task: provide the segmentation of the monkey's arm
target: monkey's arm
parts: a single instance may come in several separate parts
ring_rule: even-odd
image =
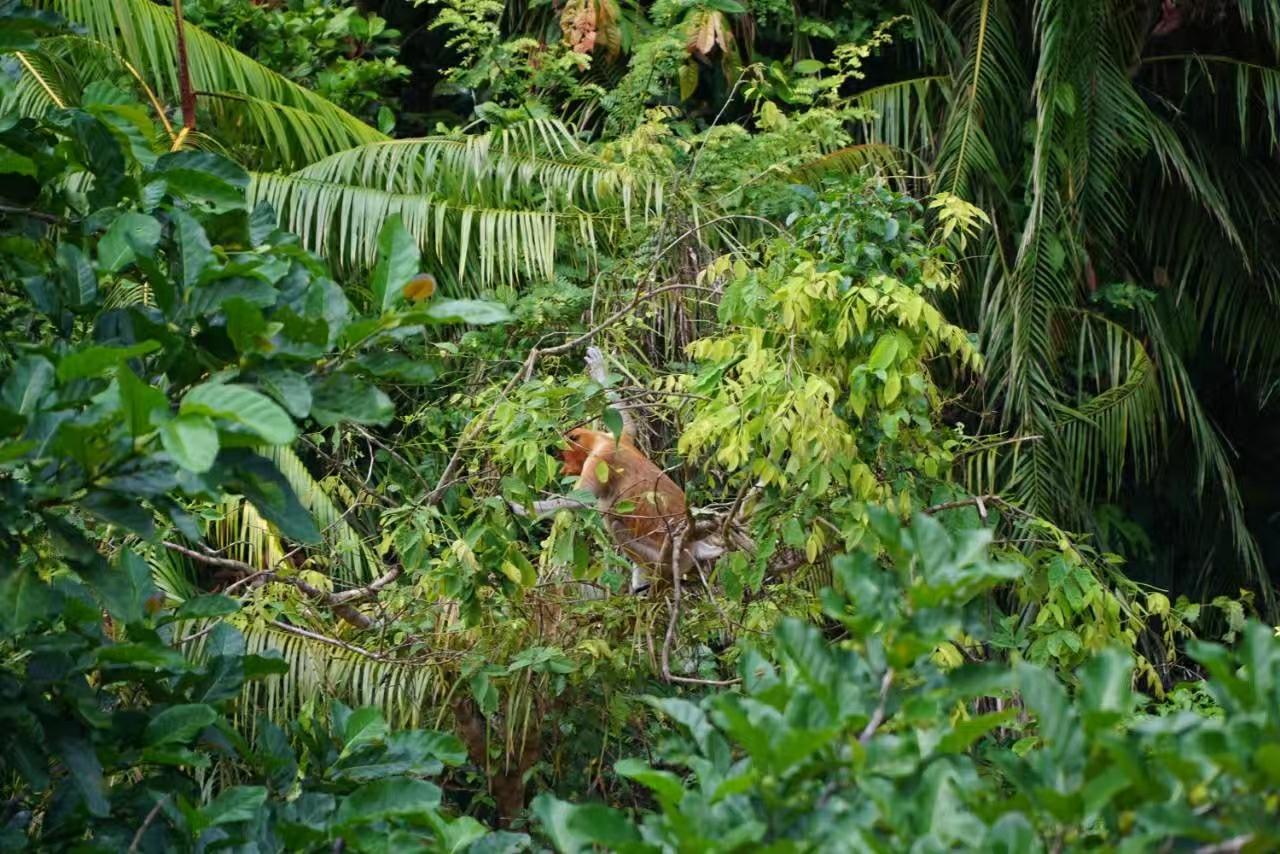
[[[606,389],[605,393],[608,400],[615,405],[619,403],[619,395],[606,385],[607,377],[607,370],[602,352],[599,348],[593,346],[588,348],[585,359],[587,367],[587,372],[591,379]],[[619,407],[617,410],[621,416],[623,428],[620,440],[634,444],[636,437],[636,424],[629,410]]]

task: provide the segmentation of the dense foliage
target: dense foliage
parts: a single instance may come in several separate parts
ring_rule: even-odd
[[[1248,471],[1278,376],[1271,338],[1279,6],[1269,0],[1037,3],[852,0],[830,5],[687,3],[288,0],[0,0],[0,844],[5,850],[80,851],[1269,851],[1280,845],[1280,649],[1269,563],[1267,461]],[[555,458],[567,428],[592,422],[613,433],[634,422],[641,450],[681,484],[693,509],[671,538],[696,530],[727,545],[722,558],[630,596],[631,567],[601,514],[565,510],[532,523],[512,510],[553,494],[582,498]],[[583,369],[588,345],[603,353],[603,374]]]

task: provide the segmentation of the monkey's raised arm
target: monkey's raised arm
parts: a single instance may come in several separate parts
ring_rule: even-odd
[[[587,348],[586,357],[587,373],[592,379],[604,388],[607,399],[616,406],[621,402],[618,394],[607,385],[607,369],[602,351],[594,346]],[[629,410],[618,406],[617,410],[621,416],[623,427],[620,441],[634,445],[636,438],[636,427],[634,419]]]

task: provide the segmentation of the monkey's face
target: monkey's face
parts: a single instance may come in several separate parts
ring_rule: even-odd
[[[562,470],[565,474],[576,476],[582,473],[585,463],[590,454],[590,448],[587,444],[589,431],[584,428],[575,428],[566,435],[566,446],[561,452]]]

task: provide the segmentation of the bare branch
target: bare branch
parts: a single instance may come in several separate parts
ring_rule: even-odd
[[[136,832],[128,849],[126,854],[136,854],[142,839],[147,829],[154,821],[169,798],[170,794],[166,794],[158,799],[145,818],[143,823]]]
[[[885,718],[888,693],[894,677],[894,670],[890,667],[885,673],[880,686],[879,702],[866,726],[859,737],[860,744],[864,745],[868,744]]]

